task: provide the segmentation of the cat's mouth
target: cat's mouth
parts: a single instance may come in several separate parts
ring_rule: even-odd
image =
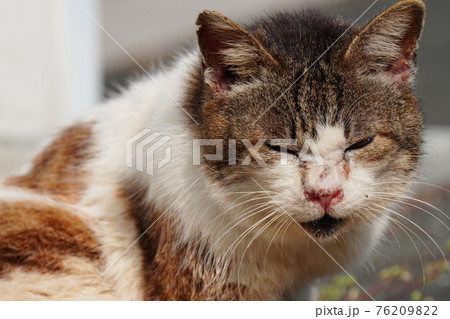
[[[320,238],[324,238],[335,235],[340,227],[345,223],[345,219],[338,218],[334,218],[327,214],[326,214],[321,218],[313,221],[301,223],[301,226],[307,231],[314,236]]]

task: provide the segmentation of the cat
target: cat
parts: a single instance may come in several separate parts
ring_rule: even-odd
[[[0,192],[0,299],[35,300],[275,300],[292,298],[297,293],[308,299],[317,279],[345,269],[364,260],[371,254],[387,225],[394,197],[388,198],[381,193],[404,194],[414,179],[421,153],[423,120],[418,101],[413,92],[417,44],[424,24],[425,6],[422,0],[401,0],[361,27],[314,11],[272,14],[243,27],[218,12],[204,11],[197,18],[198,49],[184,54],[171,66],[135,83],[127,90],[95,110],[82,121],[67,128],[35,159],[28,173],[5,180]],[[149,141],[156,138],[165,138],[157,147]],[[154,148],[156,161],[145,149]]]

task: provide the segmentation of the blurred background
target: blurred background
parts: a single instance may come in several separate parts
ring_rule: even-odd
[[[332,14],[339,14],[352,22],[367,10],[357,23],[362,25],[383,9],[391,5],[396,1],[378,0],[250,0],[243,1],[193,0],[183,1],[113,0],[0,0],[0,179],[23,171],[31,158],[61,127],[76,120],[143,71],[156,68],[171,60],[183,50],[195,46],[195,19],[199,12],[206,9],[219,11],[238,22],[246,23],[263,13],[276,10],[291,10],[314,7]],[[416,300],[427,299],[450,300],[450,278],[445,259],[449,260],[450,250],[448,214],[450,206],[450,174],[450,61],[450,2],[441,0],[426,1],[427,9],[426,27],[421,40],[418,59],[419,69],[416,86],[426,116],[425,155],[416,189],[416,200],[411,200],[400,212],[423,229],[405,220],[400,220],[405,226],[392,225],[385,242],[381,245],[369,264],[351,273],[377,300]],[[368,299],[348,276],[339,275],[322,281],[319,296],[323,299]],[[434,205],[439,211],[423,202]]]

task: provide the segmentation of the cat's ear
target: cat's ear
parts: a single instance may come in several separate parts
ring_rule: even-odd
[[[421,34],[424,24],[425,6],[422,0],[404,0],[397,3],[377,16],[365,26],[355,38],[348,49],[345,55],[345,59],[354,65],[360,73],[367,75],[382,75],[389,81],[396,83],[409,83],[413,78],[416,67],[416,56],[417,42]]]
[[[198,17],[196,24],[200,26],[197,32],[198,42],[203,60],[204,81],[216,90],[220,92],[229,90],[231,85],[238,81],[245,81],[251,79],[262,65],[279,65],[275,59],[263,46],[257,39],[246,31],[236,23],[218,12],[208,11],[203,11]]]

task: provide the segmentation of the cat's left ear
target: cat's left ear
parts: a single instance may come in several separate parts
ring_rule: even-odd
[[[425,6],[422,0],[402,0],[380,14],[367,24],[354,39],[347,51],[345,55],[345,60],[355,66],[360,74],[369,75],[381,75],[389,81],[400,84],[405,83],[409,83],[413,78],[416,67],[416,58],[417,42],[421,34],[424,25],[425,11]]]
[[[198,42],[203,60],[203,70],[205,82],[219,92],[227,91],[236,82],[249,80],[257,75],[262,66],[269,67],[279,65],[276,60],[253,35],[249,33],[236,23],[218,12],[208,11],[203,11],[198,17],[196,24],[200,26],[197,32]]]

